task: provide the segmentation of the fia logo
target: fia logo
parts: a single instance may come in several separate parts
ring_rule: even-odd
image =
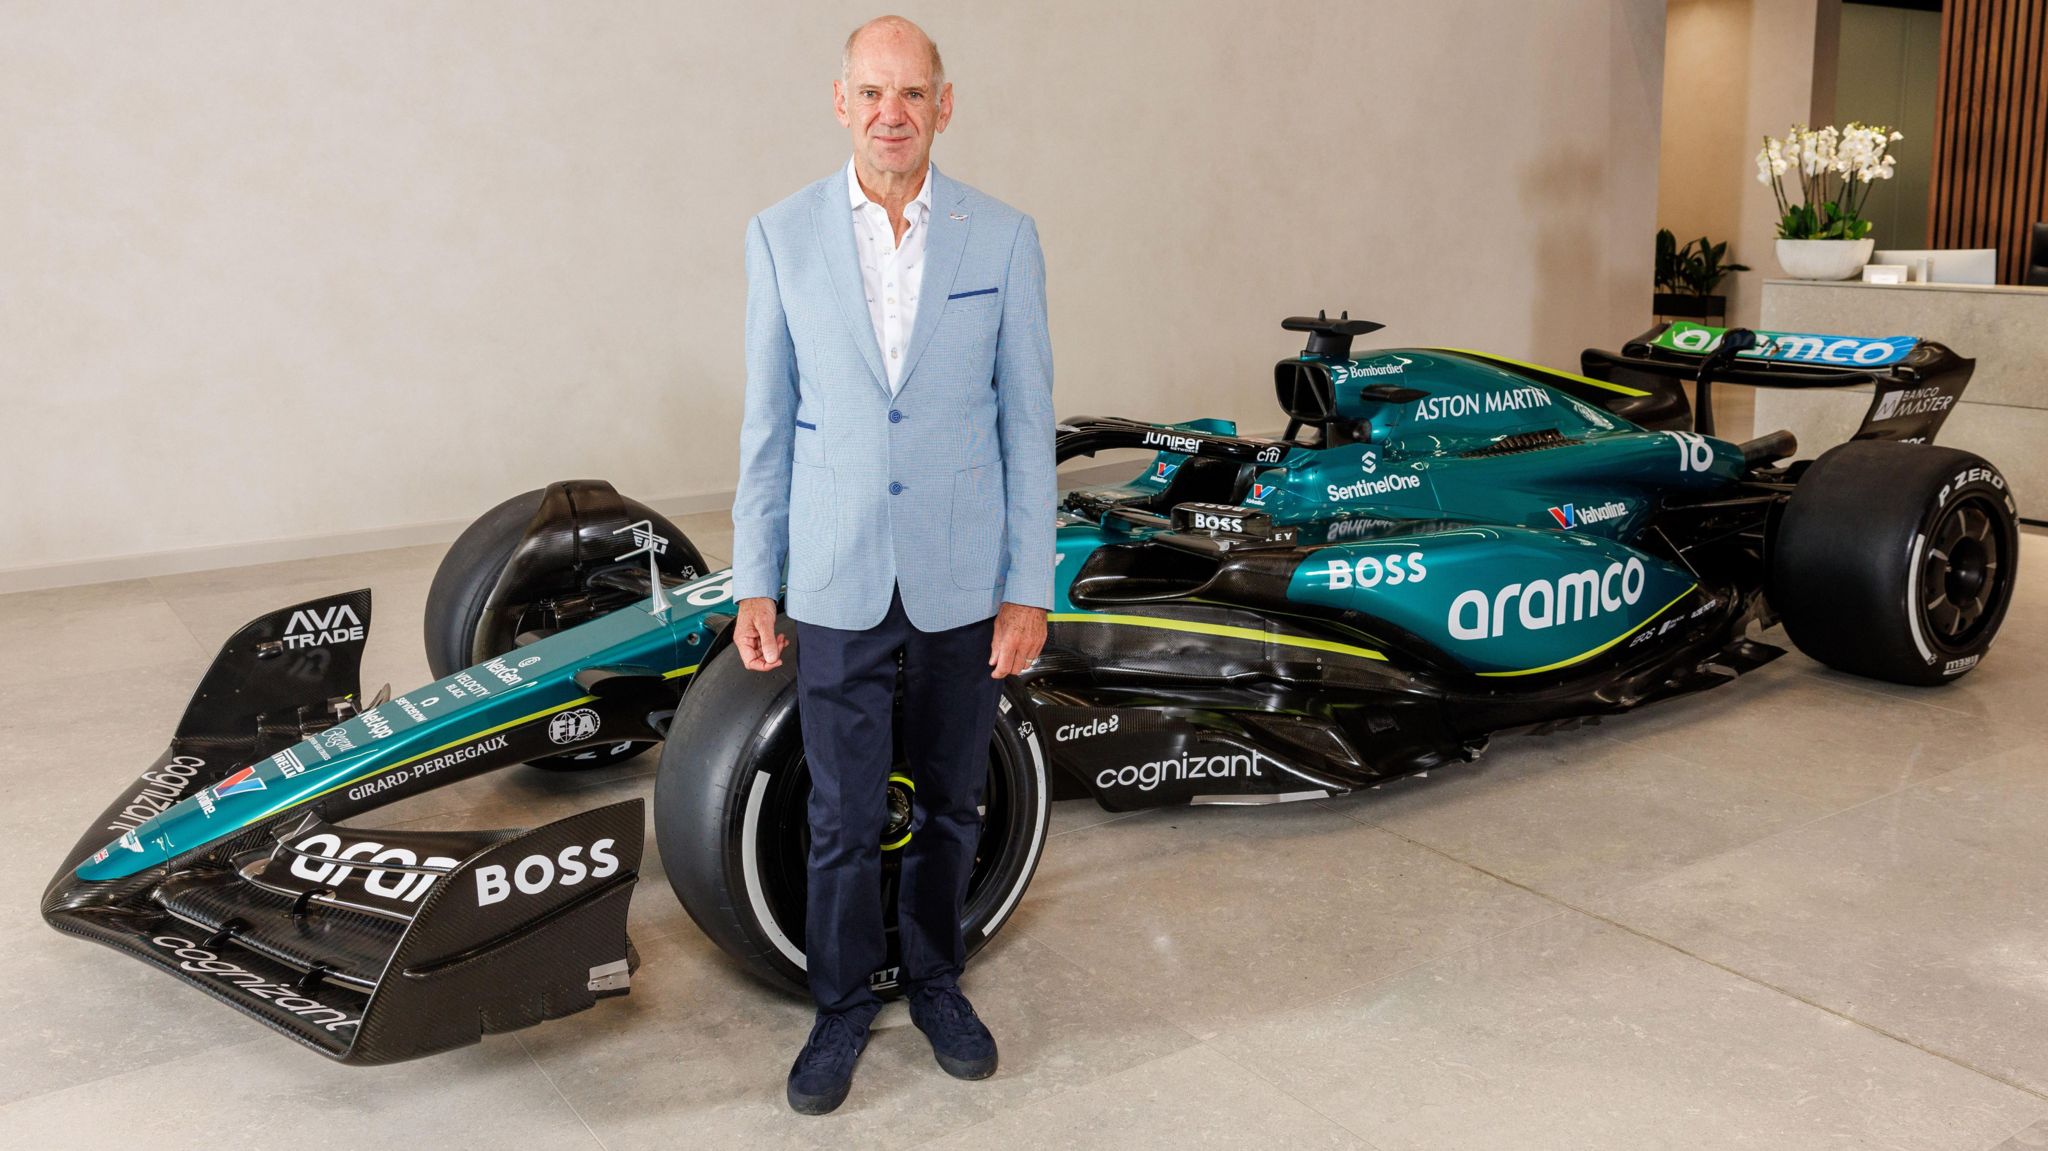
[[[586,741],[596,736],[601,726],[601,718],[595,710],[585,707],[559,713],[550,720],[548,732],[551,741],[561,746]]]

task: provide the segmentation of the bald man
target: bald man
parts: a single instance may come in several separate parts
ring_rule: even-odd
[[[833,105],[853,144],[848,165],[755,217],[748,231],[747,379],[734,524],[735,641],[747,669],[777,669],[790,639],[776,630],[777,594],[794,625],[798,703],[810,784],[804,965],[818,1016],[788,1076],[787,1100],[798,1113],[825,1114],[843,1102],[880,1002],[873,985],[897,972],[912,1017],[948,1074],[978,1080],[996,1071],[996,1043],[957,984],[965,960],[961,911],[981,831],[980,805],[1001,683],[1040,653],[1052,598],[1055,487],[1051,357],[1039,241],[1031,218],[939,173],[928,157],[954,106],[937,46],[911,21],[883,16],[848,37]],[[909,838],[885,837],[892,773],[911,780]],[[885,851],[897,877],[895,908],[881,905]],[[885,928],[895,920],[901,957],[891,960]],[[900,660],[903,731],[893,731]],[[899,741],[909,763],[892,762]]]

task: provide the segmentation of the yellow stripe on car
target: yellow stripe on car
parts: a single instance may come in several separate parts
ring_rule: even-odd
[[[1522,361],[1491,353],[1468,349],[1442,348],[1437,350],[1488,360],[1573,381],[1588,386],[1632,397],[1649,396],[1650,392],[1613,383],[1597,380],[1581,375]]]
[[[1081,612],[1053,612],[1047,618],[1053,622],[1070,622],[1142,627],[1231,638],[1325,651],[1384,662],[1388,658],[1378,650],[1312,637],[1272,633],[1254,628],[1169,619],[1147,616]]]

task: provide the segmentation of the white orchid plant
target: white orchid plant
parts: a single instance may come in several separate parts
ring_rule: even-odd
[[[1795,123],[1783,140],[1768,136],[1756,157],[1757,179],[1774,188],[1781,217],[1777,236],[1782,239],[1862,239],[1873,226],[1860,215],[1874,181],[1892,178],[1896,158],[1887,152],[1889,144],[1903,137],[1886,127],[1850,123],[1844,130],[1829,126],[1815,130]],[[1794,173],[1800,200],[1789,199],[1784,182],[1787,174]]]

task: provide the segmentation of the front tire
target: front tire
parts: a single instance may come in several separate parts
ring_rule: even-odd
[[[1975,667],[1995,637],[2012,598],[2020,542],[2015,507],[2003,475],[1981,457],[1955,449],[1884,441],[1854,441],[1826,452],[1802,474],[1776,531],[1771,562],[1771,600],[1795,645],[1805,654],[1840,671],[1902,684],[1932,685],[1950,681]]]
[[[550,616],[553,597],[583,593],[577,571],[566,562],[551,568],[529,568],[530,587],[512,589],[516,603],[527,606],[499,621],[493,631],[485,621],[486,608],[501,578],[546,500],[547,489],[535,489],[507,499],[471,523],[448,549],[430,584],[423,621],[424,639],[430,670],[439,679],[514,649],[517,636],[529,626]],[[629,515],[648,519],[669,542],[669,551],[663,555],[663,570],[689,576],[702,575],[707,568],[694,546],[672,523],[632,499],[620,498]],[[648,749],[649,743],[628,741],[586,747],[577,752],[534,759],[529,764],[548,770],[579,771],[620,763]],[[591,610],[607,610],[606,603],[594,602]],[[633,597],[622,594],[618,606]]]
[[[664,746],[653,795],[656,841],[669,881],[686,910],[708,936],[758,979],[805,994],[804,941],[809,781],[798,720],[794,633],[785,617],[777,629],[792,639],[779,668],[761,673],[745,669],[736,650],[727,649],[699,673],[679,709]],[[990,744],[990,777],[983,796],[984,827],[963,907],[962,935],[970,958],[1002,927],[1021,899],[1039,860],[1050,810],[1046,764],[1031,723],[1021,720],[1006,685]],[[870,985],[884,996],[898,992],[900,953],[892,908],[885,913],[889,957]],[[883,842],[883,899],[893,905],[892,861],[907,835],[892,822]],[[890,788],[915,789],[899,753]]]

